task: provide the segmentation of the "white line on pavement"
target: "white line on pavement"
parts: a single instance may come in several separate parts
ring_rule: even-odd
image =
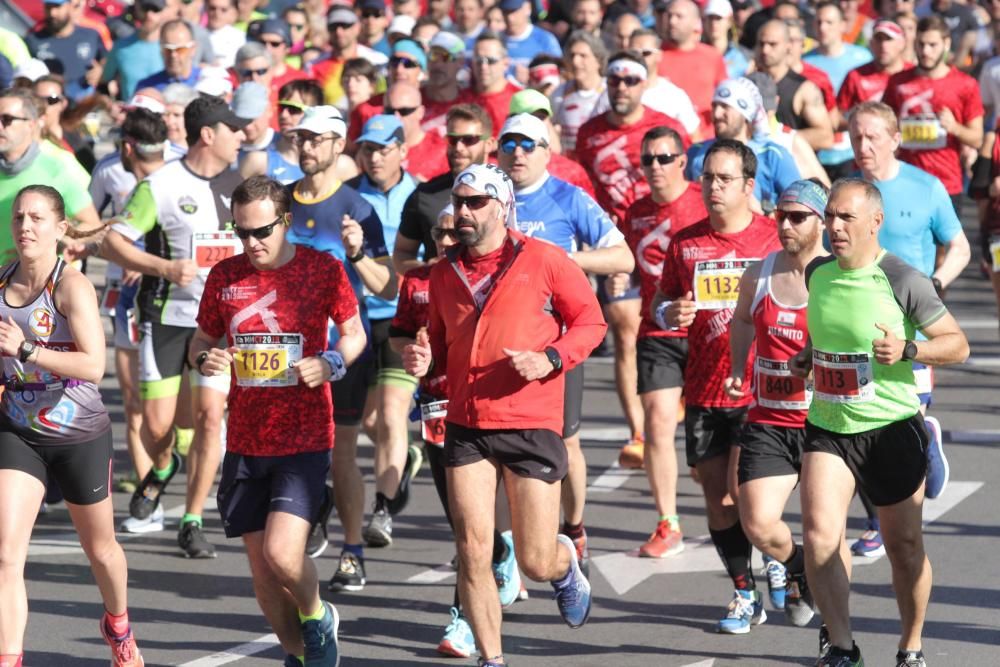
[[[435,584],[445,580],[455,575],[455,570],[452,568],[451,563],[446,563],[435,568],[425,570],[408,578],[406,582],[417,584]]]
[[[634,474],[639,471],[632,469],[622,469],[616,460],[609,468],[590,484],[588,488],[588,492],[593,493],[608,493],[620,487]]]
[[[273,633],[256,638],[251,641],[211,655],[181,664],[179,667],[215,667],[237,661],[245,657],[257,654],[267,650],[278,644],[277,636]]]
[[[960,321],[959,324],[962,329],[997,329],[1000,324],[996,318],[986,318],[984,319],[969,319]]]
[[[971,356],[965,363],[968,365],[978,367],[1000,367],[1000,357],[994,356],[981,355],[977,356]]]

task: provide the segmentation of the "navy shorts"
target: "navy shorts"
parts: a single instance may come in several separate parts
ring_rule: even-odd
[[[218,505],[227,538],[232,538],[264,530],[269,512],[283,512],[297,516],[312,524],[319,518],[320,509],[327,497],[326,482],[330,467],[331,451],[326,450],[279,456],[253,456],[226,452],[222,466],[222,473],[217,495]]]

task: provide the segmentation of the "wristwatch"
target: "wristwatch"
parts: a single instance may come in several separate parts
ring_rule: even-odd
[[[559,353],[554,347],[550,346],[544,349],[544,352],[555,371],[561,370],[563,366],[563,362]]]
[[[209,355],[208,351],[202,351],[197,355],[195,360],[196,362],[197,370],[200,372],[203,366]]]
[[[362,248],[356,255],[347,257],[348,261],[352,263],[356,263],[364,259],[365,255],[364,251]]]
[[[23,340],[18,349],[18,358],[21,363],[26,363],[31,355],[35,352],[37,345],[33,342],[27,340]]]
[[[918,352],[917,346],[914,340],[906,340],[904,346],[902,356],[902,360],[909,361],[914,360]]]

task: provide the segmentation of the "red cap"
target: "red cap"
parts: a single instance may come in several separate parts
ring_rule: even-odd
[[[905,39],[905,34],[901,26],[892,20],[884,19],[880,19],[875,24],[873,28],[873,35],[880,33],[892,39]]]

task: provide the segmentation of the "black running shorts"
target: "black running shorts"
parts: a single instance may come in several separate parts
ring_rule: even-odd
[[[686,453],[687,463],[689,467],[718,456],[727,455],[730,447],[739,444],[739,438],[747,411],[746,407],[734,408],[704,407],[687,405],[685,412]]]
[[[469,428],[448,422],[446,428],[444,451],[444,463],[446,467],[457,467],[488,459],[510,469],[518,475],[548,482],[561,481],[568,471],[568,457],[565,444],[559,434],[547,429],[528,429],[490,430]]]
[[[766,424],[747,423],[741,435],[740,442],[741,449],[738,471],[738,479],[740,485],[755,479],[767,477],[789,475],[798,475],[801,469],[801,457],[805,433],[804,429],[778,426]]]
[[[19,470],[31,475],[47,486],[49,476],[57,482],[67,502],[78,505],[89,505],[97,503],[108,497],[113,465],[113,448],[110,430],[84,443],[60,445],[38,445],[30,444],[16,433],[9,431],[0,431],[0,469]]]
[[[340,380],[333,383],[332,387],[333,409],[333,416],[335,425],[344,426],[356,426],[361,423],[370,382],[373,378],[374,368],[374,360],[370,351],[366,351],[352,364],[348,367],[346,375]]]
[[[682,387],[688,352],[688,343],[687,338],[647,336],[638,339],[636,350],[637,379],[638,393],[642,394],[663,389]]]

